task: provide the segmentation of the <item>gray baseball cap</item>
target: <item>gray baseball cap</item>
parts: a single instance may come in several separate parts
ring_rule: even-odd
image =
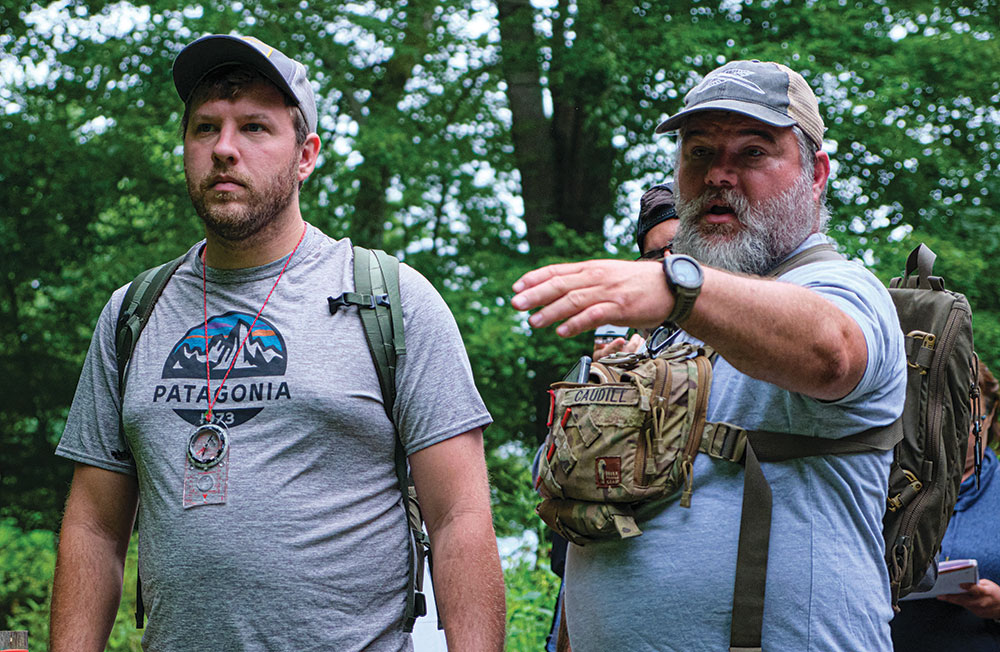
[[[799,126],[817,147],[821,147],[825,128],[819,109],[817,99],[810,86],[800,74],[781,64],[753,60],[730,62],[712,71],[694,88],[685,95],[684,109],[656,126],[656,133],[676,131],[690,115],[697,112],[715,110],[736,112],[778,127]]]
[[[257,70],[295,101],[303,114],[310,132],[317,132],[317,112],[314,94],[304,66],[276,49],[253,37],[228,35],[207,35],[191,43],[182,50],[175,59],[172,71],[175,87],[182,100],[187,103],[196,86],[211,71],[223,65],[234,63],[249,65]]]

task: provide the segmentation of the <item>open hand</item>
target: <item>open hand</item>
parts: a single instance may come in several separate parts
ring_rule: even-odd
[[[606,323],[641,328],[652,328],[664,321],[672,309],[673,303],[660,263],[648,261],[590,260],[585,262],[550,265],[527,273],[513,285],[516,294],[510,304],[520,311],[541,308],[528,319],[532,327],[544,327],[559,321],[564,322],[555,330],[561,337],[569,337]]]

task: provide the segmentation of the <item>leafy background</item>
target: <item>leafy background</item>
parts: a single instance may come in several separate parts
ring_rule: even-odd
[[[940,256],[935,270],[971,299],[979,354],[1000,368],[997,267],[1000,233],[992,219],[1000,205],[1000,84],[995,73],[1000,8],[994,0],[827,1],[735,0],[657,2],[617,0],[362,0],[355,2],[270,1],[196,4],[63,1],[40,5],[0,0],[0,276],[0,627],[32,630],[33,647],[45,638],[47,598],[60,513],[72,468],[53,456],[96,317],[109,293],[147,266],[180,254],[201,233],[184,191],[180,153],[180,104],[170,83],[170,63],[184,45],[203,33],[251,33],[308,65],[320,100],[321,162],[302,192],[306,219],[332,234],[392,251],[425,274],[448,301],[462,329],[481,391],[497,422],[486,433],[497,532],[522,545],[506,560],[511,650],[539,649],[551,615],[555,582],[547,569],[545,531],[534,515],[527,463],[541,433],[544,388],[576,357],[589,350],[588,337],[560,340],[549,331],[531,331],[509,305],[511,283],[523,272],[547,262],[634,254],[630,226],[642,189],[669,176],[674,145],[651,130],[709,70],[731,59],[777,60],[799,70],[816,91],[828,128],[825,145],[835,163],[830,184],[831,232],[847,255],[861,259],[885,281],[900,272],[909,249],[922,240]],[[135,649],[137,637],[124,606],[109,649]]]

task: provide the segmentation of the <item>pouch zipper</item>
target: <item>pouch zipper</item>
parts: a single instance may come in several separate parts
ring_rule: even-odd
[[[637,442],[636,459],[633,476],[635,483],[639,486],[647,486],[646,478],[647,459],[652,453],[652,431],[654,419],[653,413],[657,406],[652,404],[660,401],[651,401],[649,415],[645,420],[648,427],[642,428]],[[656,377],[651,384],[651,396],[662,399],[665,393],[669,392],[671,385],[671,378],[669,373],[664,373],[670,367],[665,360],[656,359],[654,363],[657,367],[665,367],[662,374],[663,378],[658,391],[656,391]],[[658,368],[656,373],[660,374],[660,369]],[[637,378],[632,381],[638,383]]]
[[[707,404],[710,391],[712,376],[712,366],[710,360],[705,356],[700,354],[695,357],[694,362],[697,368],[698,388],[695,410],[692,426],[682,460],[682,473],[684,489],[681,496],[680,503],[681,507],[689,508],[693,491],[693,464],[695,457],[699,451],[707,418]]]
[[[941,473],[940,454],[940,413],[943,399],[938,398],[933,405],[928,406],[933,423],[929,423],[929,434],[930,444],[927,448],[935,454],[932,459],[934,479],[925,481],[925,491],[920,492],[915,498],[911,509],[906,513],[898,531],[893,547],[893,555],[898,558],[902,552],[897,549],[911,538],[915,523],[925,509],[926,500],[932,488],[937,489],[939,484],[937,477]],[[955,330],[961,310],[953,308],[946,323],[943,336],[938,340],[939,346],[931,369],[928,375],[928,396],[935,396],[935,391],[940,383],[944,365],[950,356],[956,339]]]

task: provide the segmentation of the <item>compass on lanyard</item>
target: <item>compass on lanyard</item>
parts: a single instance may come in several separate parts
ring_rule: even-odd
[[[187,459],[192,466],[200,470],[207,470],[216,466],[224,460],[229,446],[229,442],[226,430],[223,426],[215,423],[205,423],[198,427],[189,438],[187,453]]]

